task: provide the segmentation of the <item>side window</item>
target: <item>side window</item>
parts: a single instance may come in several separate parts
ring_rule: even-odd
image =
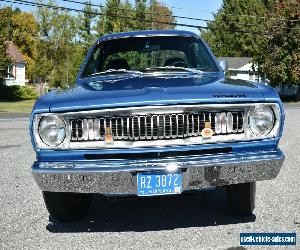
[[[209,53],[205,46],[202,42],[198,42],[196,46],[195,47],[193,46],[197,55],[198,68],[206,70],[207,69],[213,70],[214,71],[218,71],[218,68],[215,63],[212,57]]]
[[[99,57],[101,49],[101,47],[98,47],[93,53],[92,51],[93,55],[90,58],[85,69],[84,76],[90,75],[95,73],[97,72],[97,68],[98,68],[97,64],[99,64]]]

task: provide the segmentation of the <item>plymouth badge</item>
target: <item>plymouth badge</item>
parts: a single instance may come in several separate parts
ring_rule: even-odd
[[[209,138],[213,136],[214,132],[211,128],[211,122],[205,122],[205,126],[203,130],[201,132],[202,137],[205,138]]]

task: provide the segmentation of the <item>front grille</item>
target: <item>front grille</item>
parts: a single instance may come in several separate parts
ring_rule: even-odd
[[[104,117],[90,118],[83,118],[73,119],[70,121],[71,127],[71,141],[104,141],[105,135],[107,131],[111,132],[114,141],[138,141],[155,140],[176,139],[201,136],[201,132],[205,126],[205,122],[210,122],[211,128],[214,132],[214,135],[222,135],[244,133],[244,115],[243,111],[237,111],[235,112],[211,112],[189,113],[182,113],[141,115],[127,116]]]

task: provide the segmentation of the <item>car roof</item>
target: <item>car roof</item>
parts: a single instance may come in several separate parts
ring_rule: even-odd
[[[183,36],[194,37],[198,38],[198,36],[194,33],[189,31],[177,30],[145,30],[141,31],[136,31],[124,32],[108,34],[101,37],[97,40],[97,44],[98,43],[109,40],[126,38],[133,37],[140,37],[159,36]]]

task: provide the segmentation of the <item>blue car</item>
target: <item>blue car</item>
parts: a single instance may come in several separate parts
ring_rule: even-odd
[[[74,87],[64,90],[52,91],[38,99],[32,111],[30,128],[33,146],[37,156],[32,168],[33,177],[42,191],[47,209],[52,216],[61,221],[74,221],[84,216],[87,212],[94,193],[110,196],[132,195],[137,196],[177,195],[185,192],[220,186],[225,186],[227,193],[229,210],[234,213],[245,215],[252,215],[255,204],[255,181],[274,179],[279,173],[284,160],[284,155],[278,146],[282,133],[284,121],[284,113],[283,106],[276,92],[269,86],[246,81],[227,79],[209,48],[198,36],[191,32],[172,30],[144,31],[110,34],[102,37],[92,46],[83,62]]]

